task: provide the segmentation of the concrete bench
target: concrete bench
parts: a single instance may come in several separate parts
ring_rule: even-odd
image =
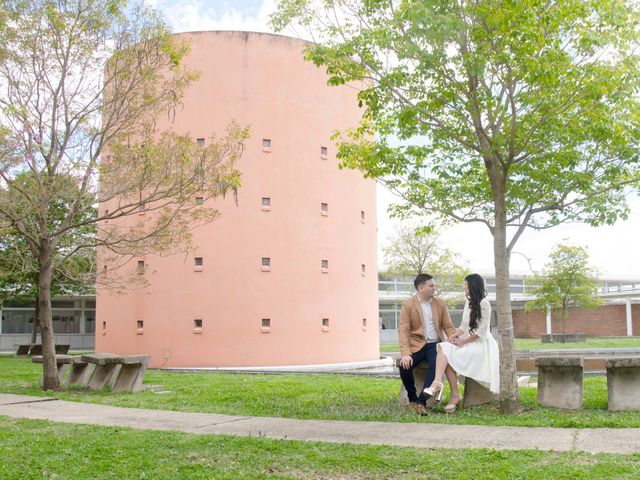
[[[64,355],[68,354],[68,353],[70,349],[70,345],[68,344],[56,344],[55,347],[55,353]]]
[[[538,370],[538,384],[537,399],[542,405],[568,409],[578,409],[582,407],[583,393],[583,385],[584,365],[582,357],[542,357],[536,359],[535,363]]]
[[[470,378],[464,378],[464,393],[462,402],[459,407],[462,408],[499,401],[499,395],[493,393],[481,384]],[[427,362],[423,361],[413,369],[414,380],[417,394],[420,395],[429,367]],[[398,402],[402,405],[408,405],[408,395],[403,383],[401,384]],[[397,369],[400,367],[400,359],[396,358],[394,363]],[[431,398],[428,403],[433,403],[436,398]]]
[[[119,355],[108,353],[102,353],[90,355],[82,355],[81,360],[96,365],[88,382],[88,387],[97,390],[101,390],[108,384],[114,392],[121,392],[125,391],[130,392],[141,390],[141,384],[149,362],[150,355]]]
[[[427,362],[423,361],[415,366],[413,369],[414,382],[416,387],[416,392],[419,397],[424,387],[424,382],[428,372],[429,366]],[[404,405],[408,405],[409,403],[408,395],[403,383],[401,381],[401,385],[398,400],[399,404]],[[396,368],[400,369],[400,358],[396,358],[394,362]]]
[[[31,345],[28,355],[30,356],[34,356],[42,355],[42,345],[40,344],[35,344]]]
[[[464,382],[464,392],[461,407],[466,408],[477,405],[492,403],[499,401],[499,394],[494,394],[487,388],[473,379],[465,377]]]
[[[608,391],[608,409],[613,411],[622,410],[640,410],[640,357],[628,357],[626,358],[608,359],[606,364]]]
[[[87,362],[82,361],[80,357],[68,355],[56,355],[56,361],[60,385],[65,386],[86,386],[89,376],[89,368]],[[43,356],[35,356],[31,358],[33,363],[43,363]]]
[[[18,345],[16,356],[24,357],[25,356],[38,356],[42,355],[42,344],[24,344],[22,345]],[[68,354],[70,348],[70,344],[55,344],[55,354],[60,354],[64,355]]]
[[[18,345],[17,350],[15,356],[18,357],[27,357],[29,353],[31,346],[30,344],[24,344],[22,345]]]

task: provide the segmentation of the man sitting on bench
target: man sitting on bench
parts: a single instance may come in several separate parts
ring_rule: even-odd
[[[435,373],[435,362],[437,353],[436,344],[455,334],[456,330],[451,320],[446,303],[443,299],[434,296],[436,289],[432,276],[428,274],[419,274],[414,281],[417,294],[404,303],[401,309],[398,332],[401,355],[400,366],[400,376],[407,392],[410,407],[422,415],[426,414],[426,399],[422,390],[432,384]],[[417,395],[413,372],[413,368],[426,359],[429,367],[424,384],[420,389],[420,396]]]

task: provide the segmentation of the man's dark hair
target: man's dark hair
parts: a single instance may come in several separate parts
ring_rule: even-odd
[[[416,290],[417,290],[419,286],[423,284],[427,281],[433,279],[432,275],[422,273],[417,275],[413,283]]]

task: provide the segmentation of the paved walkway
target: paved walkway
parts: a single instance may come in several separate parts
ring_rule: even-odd
[[[640,428],[620,429],[568,429],[537,427],[505,427],[412,423],[329,421],[240,416],[137,409],[64,401],[48,397],[36,397],[0,394],[0,415],[17,418],[41,419],[58,422],[107,426],[120,426],[141,429],[175,431],[196,434],[206,434],[248,436],[261,436],[278,439],[398,446],[457,448],[531,449],[561,451],[577,451],[617,453],[629,453],[640,452]]]

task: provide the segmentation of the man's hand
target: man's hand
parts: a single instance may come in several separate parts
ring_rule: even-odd
[[[411,367],[413,363],[413,360],[411,356],[409,355],[405,355],[407,356],[403,356],[400,361],[400,365],[403,369],[407,369]]]

